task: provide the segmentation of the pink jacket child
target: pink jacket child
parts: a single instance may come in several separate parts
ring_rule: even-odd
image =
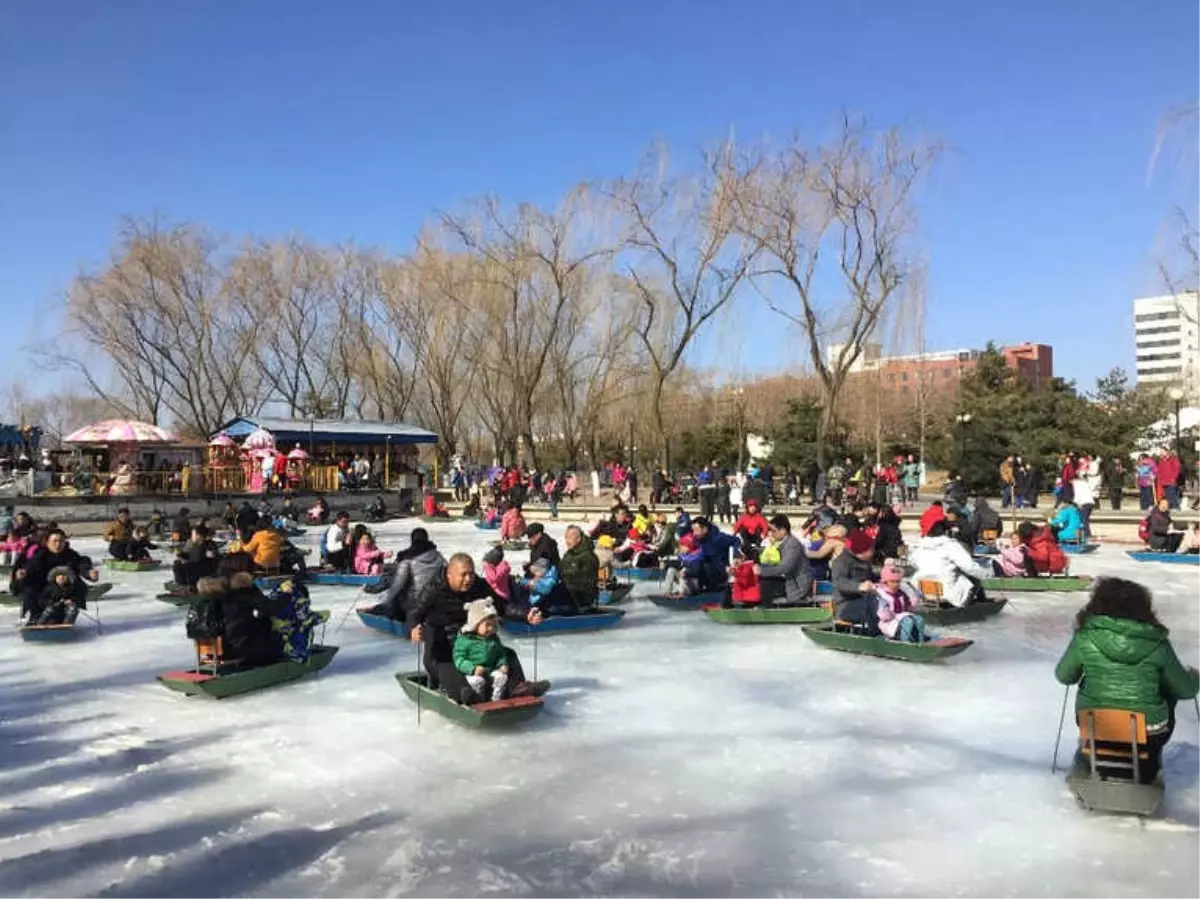
[[[508,601],[511,597],[511,568],[508,562],[503,558],[503,554],[499,547],[495,547],[485,555],[483,563],[483,572],[485,580],[492,589],[501,599]]]
[[[354,569],[357,574],[375,576],[382,574],[384,560],[387,554],[376,547],[372,538],[368,535],[364,535],[360,540],[355,549],[354,560]]]
[[[880,631],[888,638],[913,642],[924,642],[924,618],[912,611],[918,603],[918,599],[903,583],[903,572],[893,559],[887,559],[884,564],[876,590],[878,601],[878,623]]]
[[[514,506],[505,513],[502,519],[500,529],[500,537],[501,541],[512,540],[520,540],[525,538],[526,523],[521,513],[520,507]]]
[[[1008,542],[1002,542],[998,561],[1001,569],[1002,577],[1026,577],[1030,575],[1027,565],[1027,549],[1020,541],[1020,537],[1015,534]]]
[[[17,537],[11,531],[0,545],[0,566],[14,566],[28,545],[27,539],[23,537]]]

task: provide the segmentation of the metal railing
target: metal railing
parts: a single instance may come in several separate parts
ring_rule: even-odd
[[[49,489],[73,491],[76,495],[113,496],[162,495],[166,494],[193,495],[208,493],[248,493],[261,484],[259,479],[248,476],[243,467],[186,466],[182,471],[142,470],[119,472],[75,472],[53,473]],[[337,467],[332,465],[310,465],[300,474],[286,477],[284,485],[296,491],[335,492],[339,485]]]

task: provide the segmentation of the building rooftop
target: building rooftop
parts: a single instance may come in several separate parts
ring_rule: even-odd
[[[438,434],[406,423],[334,419],[292,419],[268,417],[238,417],[218,429],[235,438],[241,438],[260,428],[267,430],[280,442],[315,440],[351,444],[434,444],[438,442]]]

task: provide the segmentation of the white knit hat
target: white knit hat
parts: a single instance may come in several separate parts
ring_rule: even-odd
[[[466,624],[461,628],[462,633],[474,633],[481,622],[492,617],[497,617],[498,613],[491,599],[478,599],[463,605],[468,614]]]

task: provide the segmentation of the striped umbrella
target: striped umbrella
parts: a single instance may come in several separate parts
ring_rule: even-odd
[[[133,420],[106,420],[83,427],[64,438],[63,443],[78,444],[109,445],[155,443],[177,443],[177,437],[169,432],[152,424]]]
[[[223,432],[220,432],[211,439],[208,445],[211,447],[235,447],[237,444],[229,435]]]
[[[258,428],[247,436],[244,440],[242,445],[244,449],[260,451],[265,450],[269,450],[273,451],[275,447],[275,440],[272,434],[268,431],[262,428]]]

